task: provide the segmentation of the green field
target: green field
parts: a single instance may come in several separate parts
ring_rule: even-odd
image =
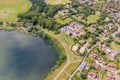
[[[83,20],[80,21],[84,22],[87,22],[89,24],[90,23],[94,23],[100,18],[100,14],[94,14],[96,15],[91,15],[87,17],[87,21]]]
[[[0,0],[0,21],[9,22],[13,22],[17,20],[17,15],[20,13],[26,12],[31,6],[32,3],[28,0]]]
[[[63,20],[59,18],[56,20],[56,21],[61,24],[66,24],[72,21],[72,19],[71,18],[67,18]]]
[[[119,45],[114,42],[112,42],[110,46],[113,50],[118,50],[119,52],[120,49],[120,45]]]
[[[95,15],[91,15],[87,17],[88,21],[88,23],[93,23],[97,21],[99,19],[100,15],[101,14],[97,14]]]
[[[63,4],[70,3],[70,0],[45,0],[47,4],[57,5],[58,4]]]

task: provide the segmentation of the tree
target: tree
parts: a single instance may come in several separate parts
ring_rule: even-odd
[[[74,43],[77,43],[79,40],[77,38],[73,38]]]
[[[87,78],[87,74],[85,73],[81,73],[81,75],[80,75],[83,80],[86,80]]]
[[[106,13],[104,12],[102,12],[99,19],[97,21],[98,24],[101,25],[105,25],[105,21],[104,21],[106,17]]]
[[[88,39],[88,37],[85,33],[83,36],[83,39]]]
[[[119,35],[117,32],[116,37],[120,38],[120,33]]]
[[[48,37],[48,35],[44,33],[42,36],[43,39],[47,39]]]
[[[39,17],[36,16],[32,17],[32,21],[33,25],[37,25],[38,23],[38,18]]]
[[[0,25],[3,25],[3,22],[1,20]]]
[[[15,23],[9,23],[9,25],[13,27],[17,27],[17,24]]]

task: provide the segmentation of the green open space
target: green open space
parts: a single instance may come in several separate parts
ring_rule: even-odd
[[[47,4],[57,5],[58,4],[64,4],[72,2],[69,0],[45,0]]]
[[[61,24],[66,24],[72,21],[72,19],[71,18],[67,18],[63,20],[59,18],[56,20],[56,21]]]
[[[65,71],[70,74],[72,74],[73,71],[77,68],[80,63],[80,61],[76,61],[78,62],[71,63],[68,67],[68,69],[67,67]]]
[[[118,50],[119,52],[120,49],[120,45],[119,45],[114,42],[112,42],[110,46],[113,50]]]
[[[90,24],[90,23],[94,23],[100,18],[100,14],[94,14],[96,15],[91,15],[87,17],[87,21],[86,21],[83,19],[78,19],[77,17],[73,16],[74,19],[78,21],[84,22]]]
[[[95,15],[91,15],[87,17],[88,21],[88,23],[93,23],[97,21],[99,19],[100,15],[101,14],[97,14]]]
[[[20,13],[27,12],[25,11],[29,10],[30,6],[31,8],[32,3],[28,0],[0,0],[0,21],[9,22],[13,22],[17,21],[17,15]]]
[[[94,14],[96,15],[91,15],[87,17],[87,21],[83,20],[80,21],[85,22],[89,24],[92,23],[94,23],[99,19],[100,15],[101,14]]]
[[[53,31],[49,31],[45,29],[41,29],[50,36],[54,38],[55,39],[56,39],[55,43],[61,45],[62,50],[63,49],[62,53],[66,55],[67,55],[67,61],[62,64],[61,66],[56,69],[55,70],[55,71],[50,74],[46,77],[46,80],[54,80],[55,77],[59,74],[62,69],[66,66],[65,70],[66,72],[63,71],[60,75],[57,80],[65,80],[70,76],[67,74],[71,74],[75,69],[78,65],[78,61],[79,63],[81,59],[80,56],[75,55],[71,50],[71,46],[73,42],[71,42],[67,41],[71,39],[68,37],[67,38],[62,36],[65,34],[57,34],[59,35],[54,34],[54,32]],[[69,67],[69,65],[67,67],[67,64],[70,64],[68,62],[68,61],[74,64],[72,66],[71,63]],[[62,75],[64,74],[67,76]],[[74,62],[75,60],[75,64]]]

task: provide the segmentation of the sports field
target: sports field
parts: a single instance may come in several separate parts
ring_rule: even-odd
[[[59,4],[64,4],[72,2],[69,0],[46,0],[44,1],[48,4],[56,5]]]
[[[25,11],[29,10],[29,8],[30,8],[32,3],[28,0],[0,0],[0,21],[9,22],[13,22],[17,20],[17,15],[20,13],[27,12]]]

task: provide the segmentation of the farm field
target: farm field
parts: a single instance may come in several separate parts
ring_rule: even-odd
[[[63,4],[70,3],[70,0],[46,0],[46,3],[49,4],[55,5],[59,4]]]
[[[26,12],[28,9],[29,11],[29,9],[31,6],[31,2],[28,0],[0,0],[0,21],[9,22],[13,22],[17,20],[17,15],[20,13]]]

